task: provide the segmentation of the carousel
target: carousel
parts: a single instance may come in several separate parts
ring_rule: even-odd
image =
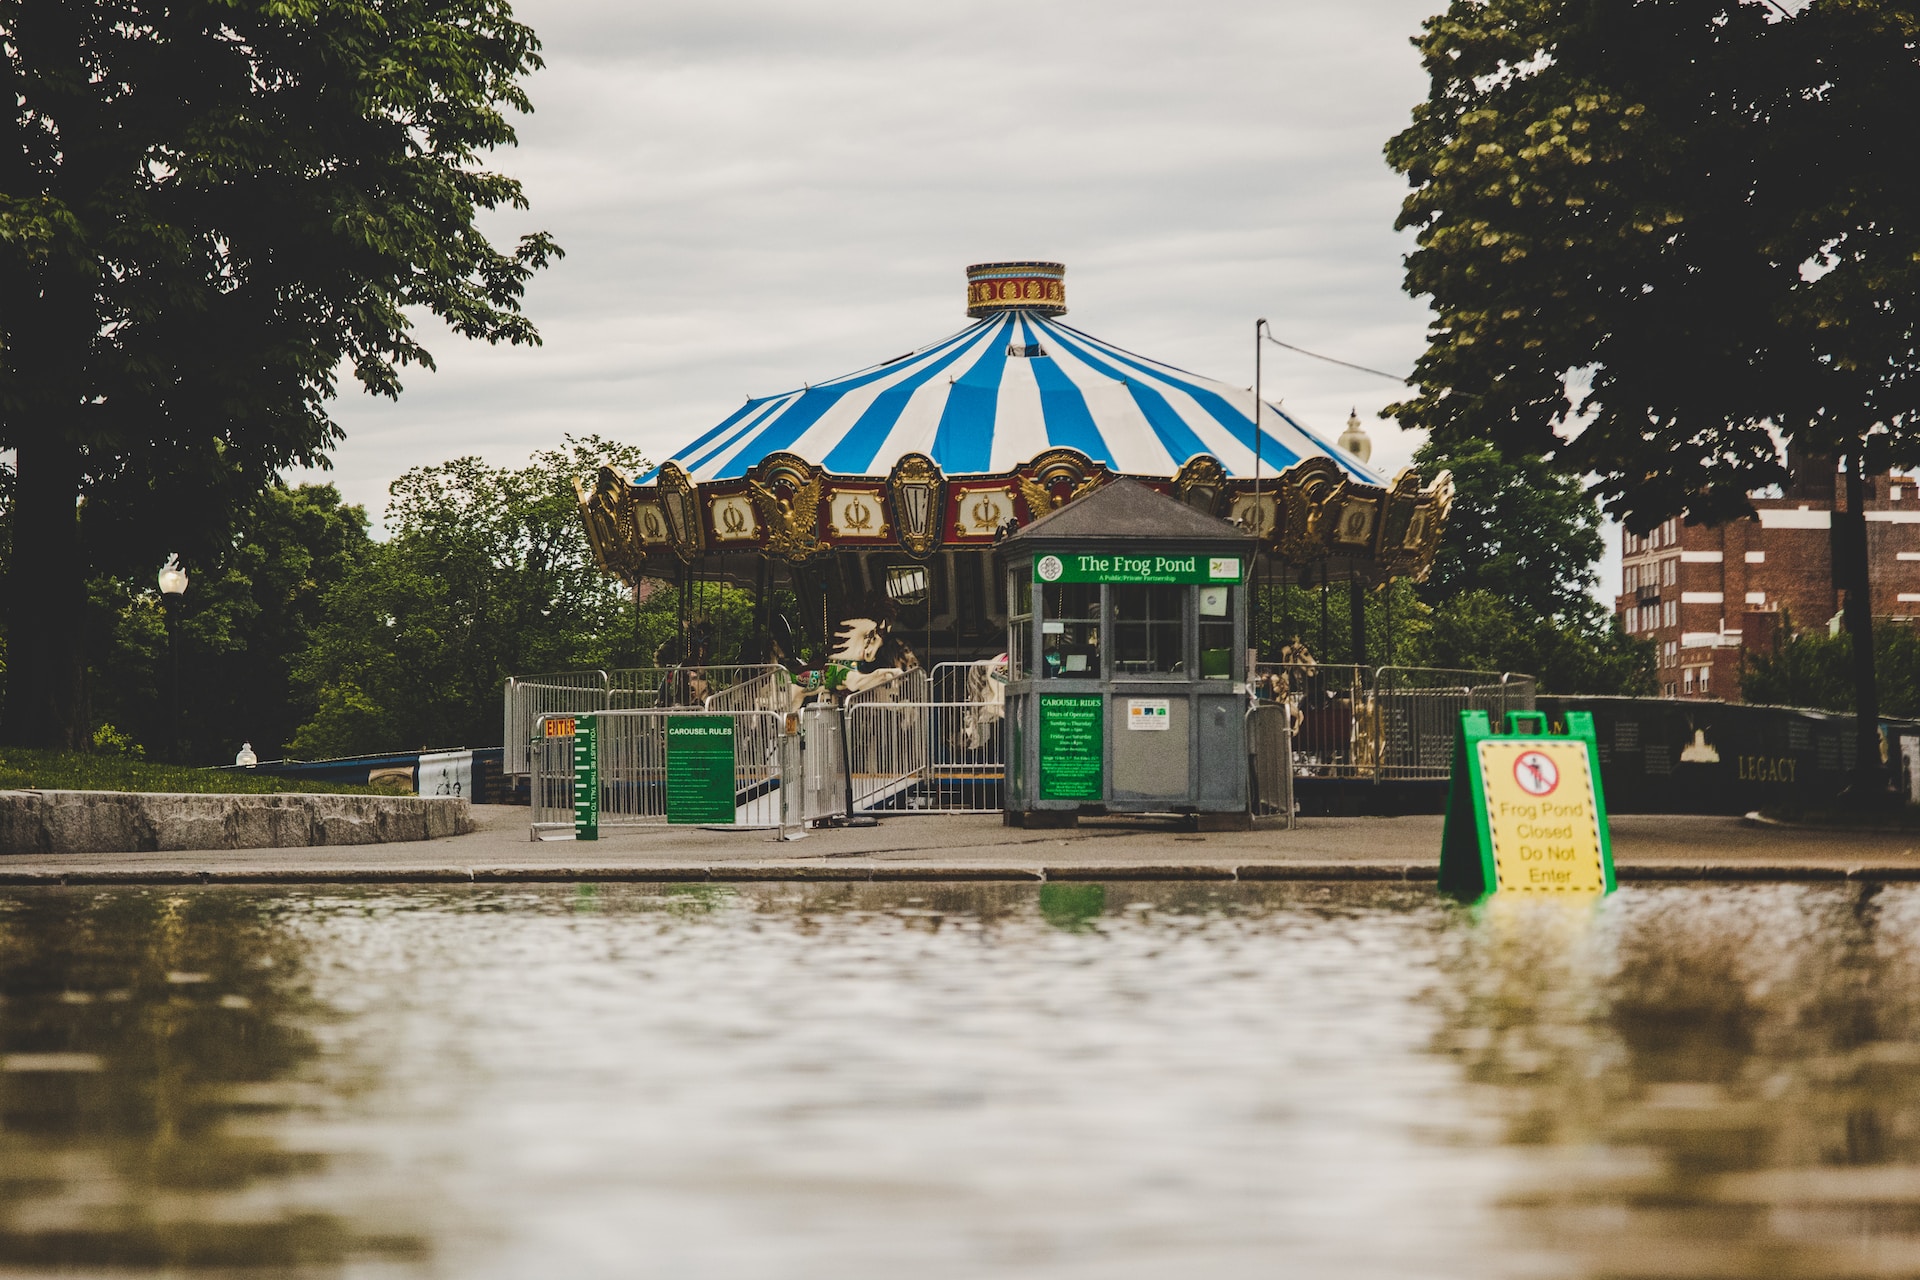
[[[803,650],[839,655],[853,636],[866,658],[882,639],[897,649],[888,665],[985,660],[1006,648],[1006,604],[993,567],[995,545],[1013,531],[1124,476],[1237,525],[1259,538],[1254,583],[1312,586],[1345,581],[1372,587],[1426,573],[1447,515],[1452,487],[1444,472],[1425,485],[1410,468],[1389,479],[1368,468],[1365,454],[1325,440],[1272,403],[1257,404],[1254,393],[1136,354],[1066,323],[1065,268],[1055,262],[977,264],[966,269],[968,326],[949,337],[850,374],[749,401],[641,477],[604,470],[578,490],[586,531],[600,567],[639,592],[672,583],[686,603],[705,585],[724,583],[751,592],[756,613],[742,661],[795,663]],[[705,661],[696,642],[678,656],[682,662]]]

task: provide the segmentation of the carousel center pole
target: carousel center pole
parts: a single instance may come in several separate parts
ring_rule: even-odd
[[[1352,661],[1354,665],[1363,667],[1368,665],[1366,635],[1365,596],[1357,570],[1350,569],[1348,586],[1349,590],[1350,620]]]
[[[1261,339],[1268,326],[1268,322],[1264,317],[1256,320],[1254,339],[1256,372],[1254,388],[1255,464],[1254,479],[1255,513],[1260,511],[1261,480],[1263,447],[1262,428],[1263,368],[1262,360],[1263,348]]]

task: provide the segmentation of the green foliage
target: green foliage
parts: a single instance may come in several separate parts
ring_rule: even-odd
[[[290,665],[322,618],[324,596],[366,557],[371,546],[364,510],[344,504],[332,485],[274,486],[261,493],[243,515],[235,537],[218,561],[192,575],[189,589],[176,601],[183,758],[214,763],[230,761],[243,740],[250,741],[262,759],[273,759],[314,708],[293,686]],[[177,753],[167,734],[166,704],[172,673],[165,616],[150,566],[142,566],[135,577],[96,577],[90,585],[89,707],[93,724],[111,720],[136,740],[169,755]]]
[[[354,785],[292,780],[235,770],[193,768],[149,762],[132,754],[61,752],[0,746],[0,789],[48,789],[124,791],[174,793],[240,793],[333,792],[366,793],[368,788]]]
[[[1533,617],[1586,625],[1598,607],[1591,593],[1597,580],[1594,566],[1603,551],[1597,506],[1578,480],[1532,454],[1509,459],[1485,439],[1469,439],[1450,447],[1431,439],[1416,452],[1414,462],[1429,477],[1442,469],[1450,470],[1456,496],[1430,575],[1419,593],[1428,603],[1438,605],[1467,592],[1487,590]]]
[[[403,367],[433,364],[411,317],[434,316],[462,337],[528,345],[539,337],[519,308],[527,280],[560,252],[544,232],[496,250],[477,223],[483,210],[526,207],[520,184],[481,166],[487,151],[515,142],[507,113],[530,109],[520,82],[540,64],[537,39],[497,0],[0,0],[0,77],[9,111],[7,143],[0,145],[0,448],[17,450],[20,509],[9,596],[34,606],[12,610],[5,733],[11,740],[77,743],[85,733],[79,669],[87,578],[134,576],[160,547],[178,551],[192,569],[219,562],[239,516],[285,467],[322,464],[341,432],[325,410],[343,366],[371,393],[397,396]],[[75,503],[85,501],[89,539],[80,545]]]
[[[1848,632],[1832,635],[1816,629],[1780,645],[1773,654],[1750,654],[1740,677],[1743,701],[1851,712],[1856,709],[1852,671],[1853,643]],[[1881,714],[1896,717],[1920,717],[1920,634],[1911,625],[1887,622],[1873,628]]]
[[[1319,586],[1254,586],[1249,623],[1249,641],[1272,661],[1280,648],[1297,641],[1305,644],[1318,662],[1347,663],[1354,661],[1351,627],[1350,583],[1336,580],[1326,585],[1323,629],[1323,592]],[[1425,665],[1429,608],[1420,599],[1414,584],[1401,579],[1384,590],[1363,588],[1369,665]]]
[[[370,545],[362,559],[329,591],[296,670],[298,685],[315,709],[287,746],[303,756],[328,756],[384,749],[491,744],[500,736],[498,694],[506,676],[605,663],[641,665],[640,646],[670,629],[661,621],[671,594],[660,593],[646,610],[636,610],[620,587],[595,567],[580,523],[572,481],[604,464],[634,474],[648,465],[637,450],[590,436],[535,455],[525,468],[494,467],[472,456],[410,471],[390,486],[388,541]]]
[[[145,748],[130,736],[119,731],[110,723],[103,722],[92,733],[92,743],[95,752],[111,755],[118,755],[138,759],[145,757]]]
[[[1538,676],[1543,693],[1650,695],[1657,691],[1654,645],[1629,638],[1615,626],[1593,627],[1576,625],[1542,617],[1490,591],[1475,588],[1441,602],[1432,611],[1423,665],[1480,670],[1524,672]]]
[[[1920,72],[1913,7],[1881,0],[1815,0],[1792,16],[1739,0],[1682,5],[1646,0],[1594,5],[1558,0],[1455,0],[1418,38],[1432,89],[1386,154],[1413,186],[1398,224],[1417,233],[1405,287],[1433,301],[1429,349],[1416,366],[1419,394],[1388,411],[1451,445],[1487,438],[1510,457],[1549,456],[1568,474],[1593,474],[1599,496],[1637,532],[1674,513],[1712,521],[1746,513],[1746,493],[1784,478],[1775,433],[1817,456],[1865,449],[1869,468],[1920,461],[1920,346],[1920,200],[1907,131],[1920,108]]]
[[[1535,454],[1509,459],[1487,440],[1468,439],[1451,447],[1432,439],[1416,453],[1415,463],[1430,474],[1444,468],[1452,472],[1456,497],[1430,576],[1418,591],[1428,610],[1417,641],[1419,666],[1519,672],[1537,675],[1545,692],[1568,694],[1650,694],[1657,690],[1654,646],[1625,636],[1591,593],[1596,580],[1594,565],[1602,550],[1597,506],[1578,481]]]
[[[1595,494],[1636,533],[1674,514],[1713,523],[1750,513],[1748,493],[1788,478],[1780,441],[1805,458],[1846,458],[1850,477],[1920,461],[1920,182],[1911,158],[1911,123],[1920,112],[1920,17],[1909,0],[1814,0],[1796,10],[1744,0],[1616,0],[1455,0],[1416,40],[1431,80],[1428,98],[1385,152],[1412,187],[1397,225],[1417,233],[1404,286],[1432,300],[1429,348],[1416,364],[1417,394],[1387,411],[1450,447],[1485,438],[1510,457],[1547,456],[1567,474],[1593,476]],[[1871,632],[1864,531],[1836,519],[1833,572],[1863,646]],[[1858,682],[1872,690],[1872,651],[1862,648]],[[1871,739],[1871,700],[1861,710],[1861,743]]]

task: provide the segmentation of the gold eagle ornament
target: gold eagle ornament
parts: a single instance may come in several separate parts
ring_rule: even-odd
[[[819,549],[818,515],[822,499],[821,479],[816,476],[803,485],[797,486],[791,499],[783,499],[771,488],[756,480],[749,480],[749,490],[768,528],[767,550],[797,563],[806,559]]]

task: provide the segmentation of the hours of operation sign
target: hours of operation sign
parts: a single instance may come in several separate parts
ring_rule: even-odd
[[[1102,698],[1098,695],[1040,696],[1038,753],[1039,795],[1042,800],[1076,800],[1097,802],[1104,799]]]
[[[1506,740],[1495,738],[1478,741],[1477,762],[1485,795],[1487,827],[1500,888],[1510,890],[1605,892],[1606,886],[1595,792],[1586,743],[1574,740]]]

